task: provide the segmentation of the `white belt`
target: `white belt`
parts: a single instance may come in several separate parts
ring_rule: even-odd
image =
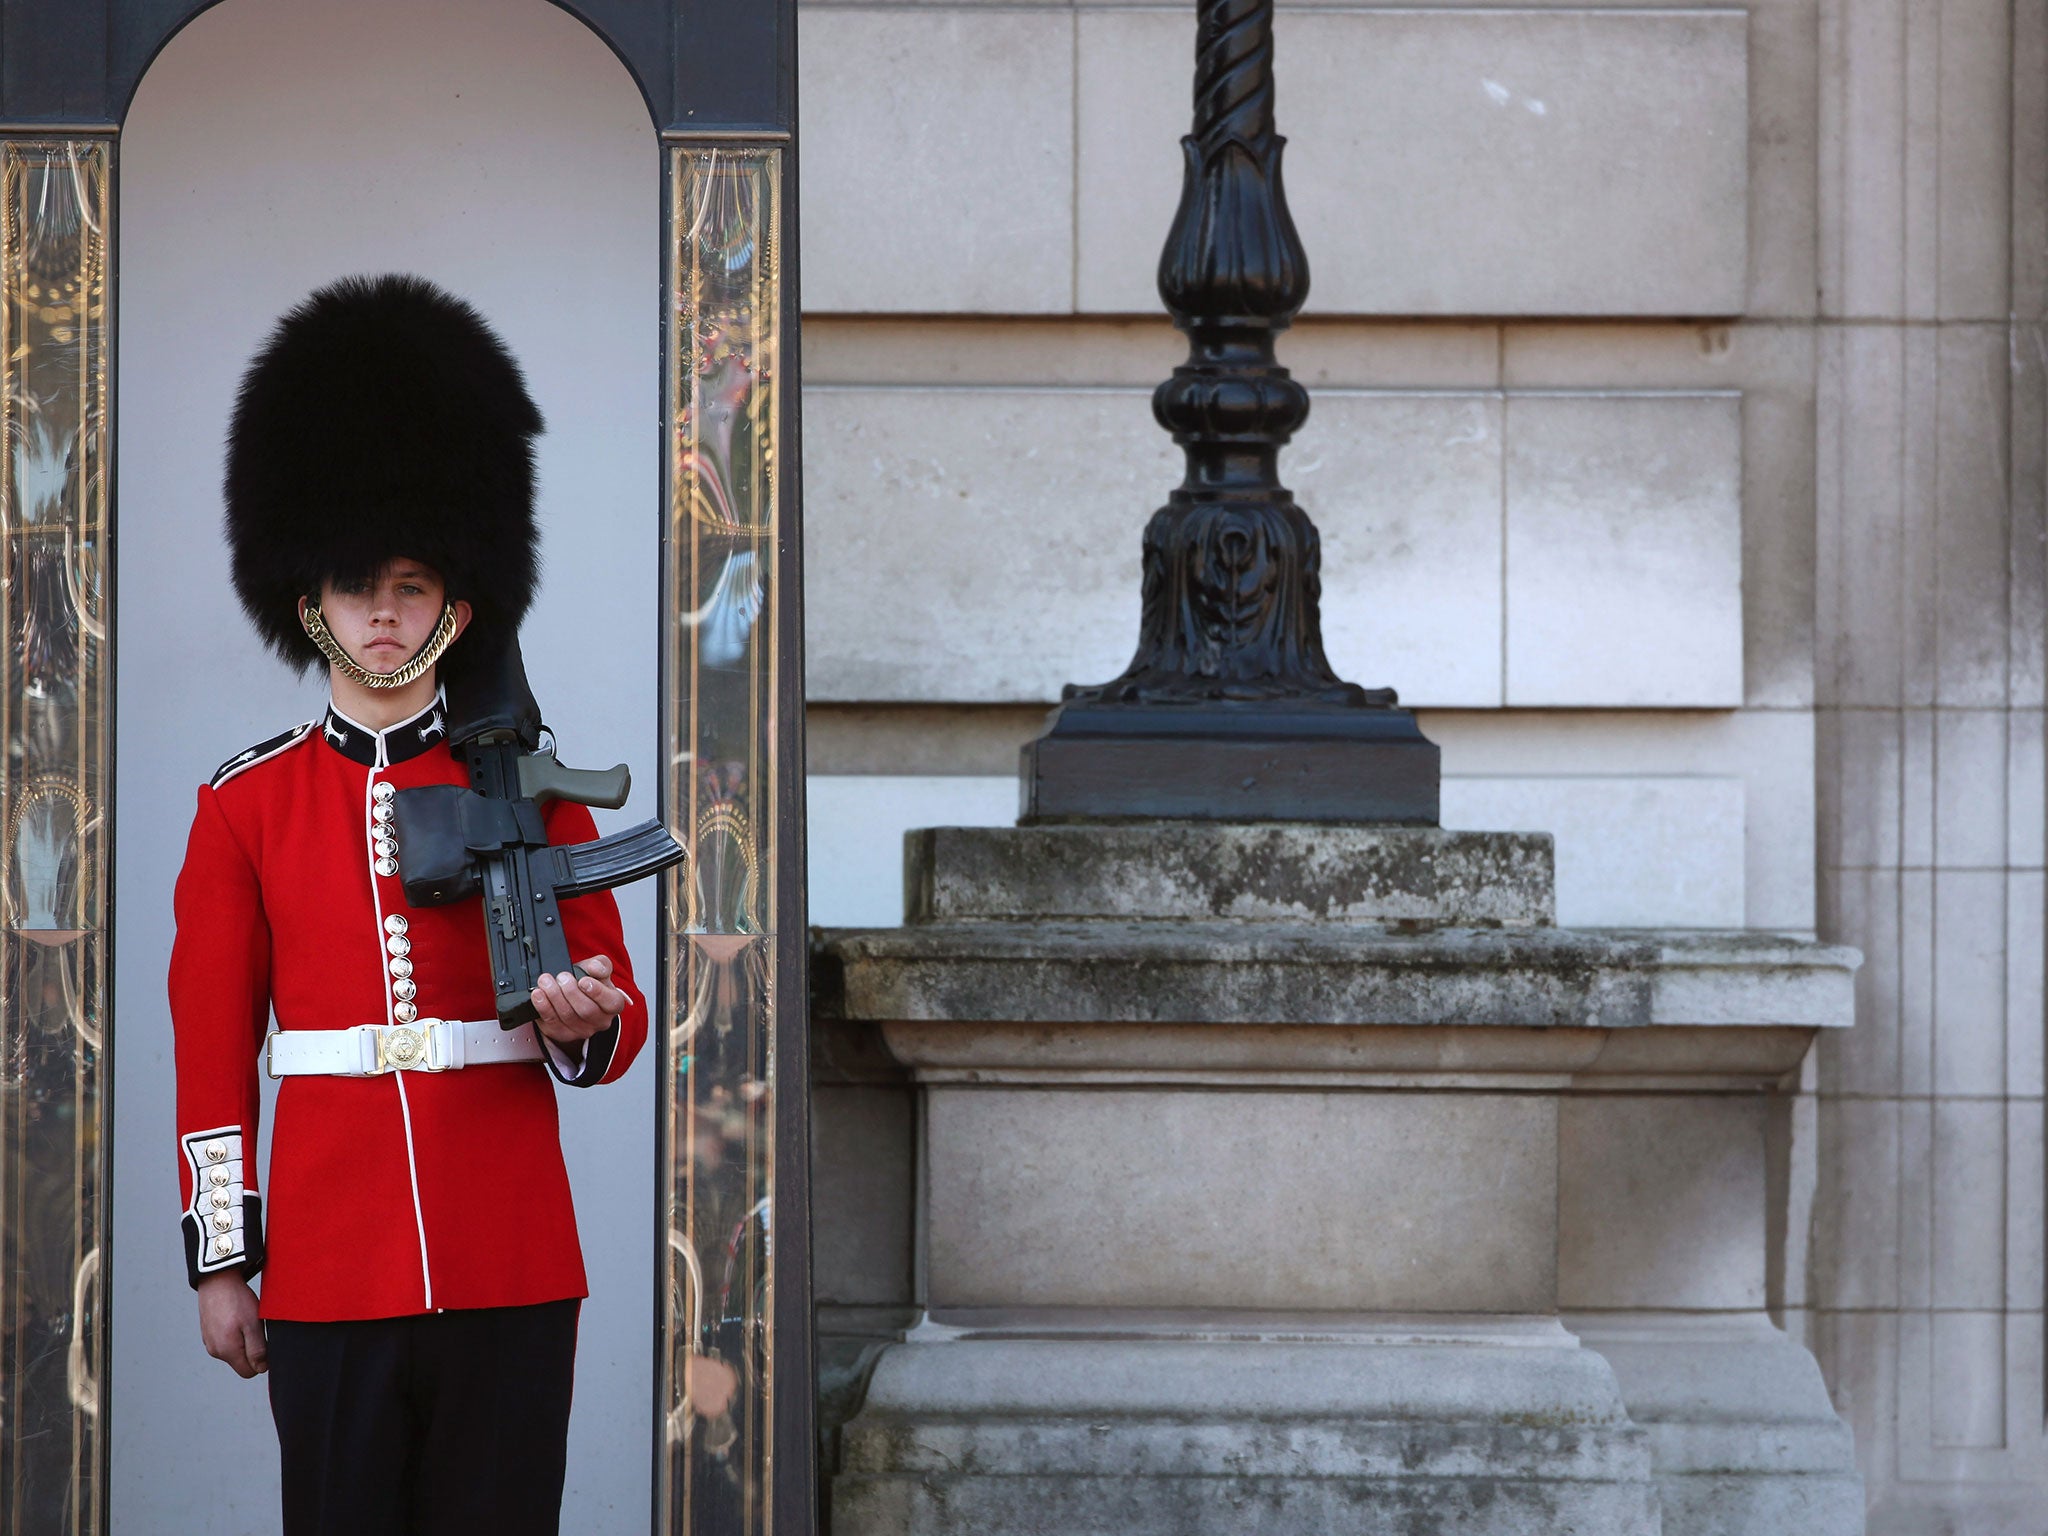
[[[422,1019],[411,1025],[362,1025],[341,1029],[272,1031],[266,1041],[266,1069],[271,1077],[311,1074],[359,1077],[409,1070],[436,1072],[477,1065],[542,1060],[543,1050],[531,1023],[507,1032],[495,1020],[469,1021]]]

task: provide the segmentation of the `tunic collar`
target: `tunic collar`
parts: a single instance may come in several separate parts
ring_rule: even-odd
[[[379,731],[347,717],[330,701],[322,719],[320,734],[328,746],[352,761],[370,768],[402,762],[417,756],[436,744],[446,745],[447,737],[445,695],[438,690],[434,701],[413,716]]]

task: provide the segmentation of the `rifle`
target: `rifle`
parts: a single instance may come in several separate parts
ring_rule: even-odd
[[[630,772],[624,763],[607,770],[567,769],[539,745],[543,727],[516,638],[448,684],[449,751],[468,764],[471,785],[438,785],[399,790],[392,801],[401,849],[401,880],[407,901],[416,908],[445,904],[482,892],[499,1023],[507,1030],[535,1019],[532,991],[541,974],[584,973],[573,965],[558,915],[560,901],[652,875],[687,857],[684,848],[657,820],[577,845],[549,845],[540,805],[553,798],[611,810],[622,807],[630,790]]]

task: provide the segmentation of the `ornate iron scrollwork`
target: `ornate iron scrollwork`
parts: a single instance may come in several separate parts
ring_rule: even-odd
[[[1288,209],[1280,170],[1285,141],[1275,130],[1271,0],[1204,0],[1199,9],[1193,129],[1185,138],[1182,197],[1159,262],[1158,289],[1177,326],[1189,337],[1189,356],[1153,394],[1154,416],[1186,452],[1186,477],[1146,526],[1142,551],[1142,611],[1137,651],[1123,675],[1101,686],[1069,686],[1047,731],[1024,750],[1025,819],[1143,815],[1434,822],[1437,811],[1437,757],[1389,688],[1363,688],[1334,674],[1320,632],[1320,541],[1314,524],[1278,479],[1279,452],[1308,418],[1309,393],[1276,359],[1276,341],[1307,300],[1309,263]]]

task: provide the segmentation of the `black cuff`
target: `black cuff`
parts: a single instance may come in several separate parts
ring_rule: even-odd
[[[543,1056],[551,1072],[564,1086],[589,1087],[599,1083],[613,1060],[619,1039],[620,1025],[615,1017],[606,1028],[585,1039],[582,1063],[573,1075],[565,1073],[544,1041]]]
[[[202,1271],[201,1260],[203,1236],[198,1217],[187,1211],[182,1218],[181,1227],[189,1284],[195,1291],[203,1278],[214,1273],[239,1272],[245,1280],[253,1280],[263,1267],[265,1257],[261,1194],[245,1194],[243,1198],[243,1223],[241,1231],[239,1262],[213,1263]]]

